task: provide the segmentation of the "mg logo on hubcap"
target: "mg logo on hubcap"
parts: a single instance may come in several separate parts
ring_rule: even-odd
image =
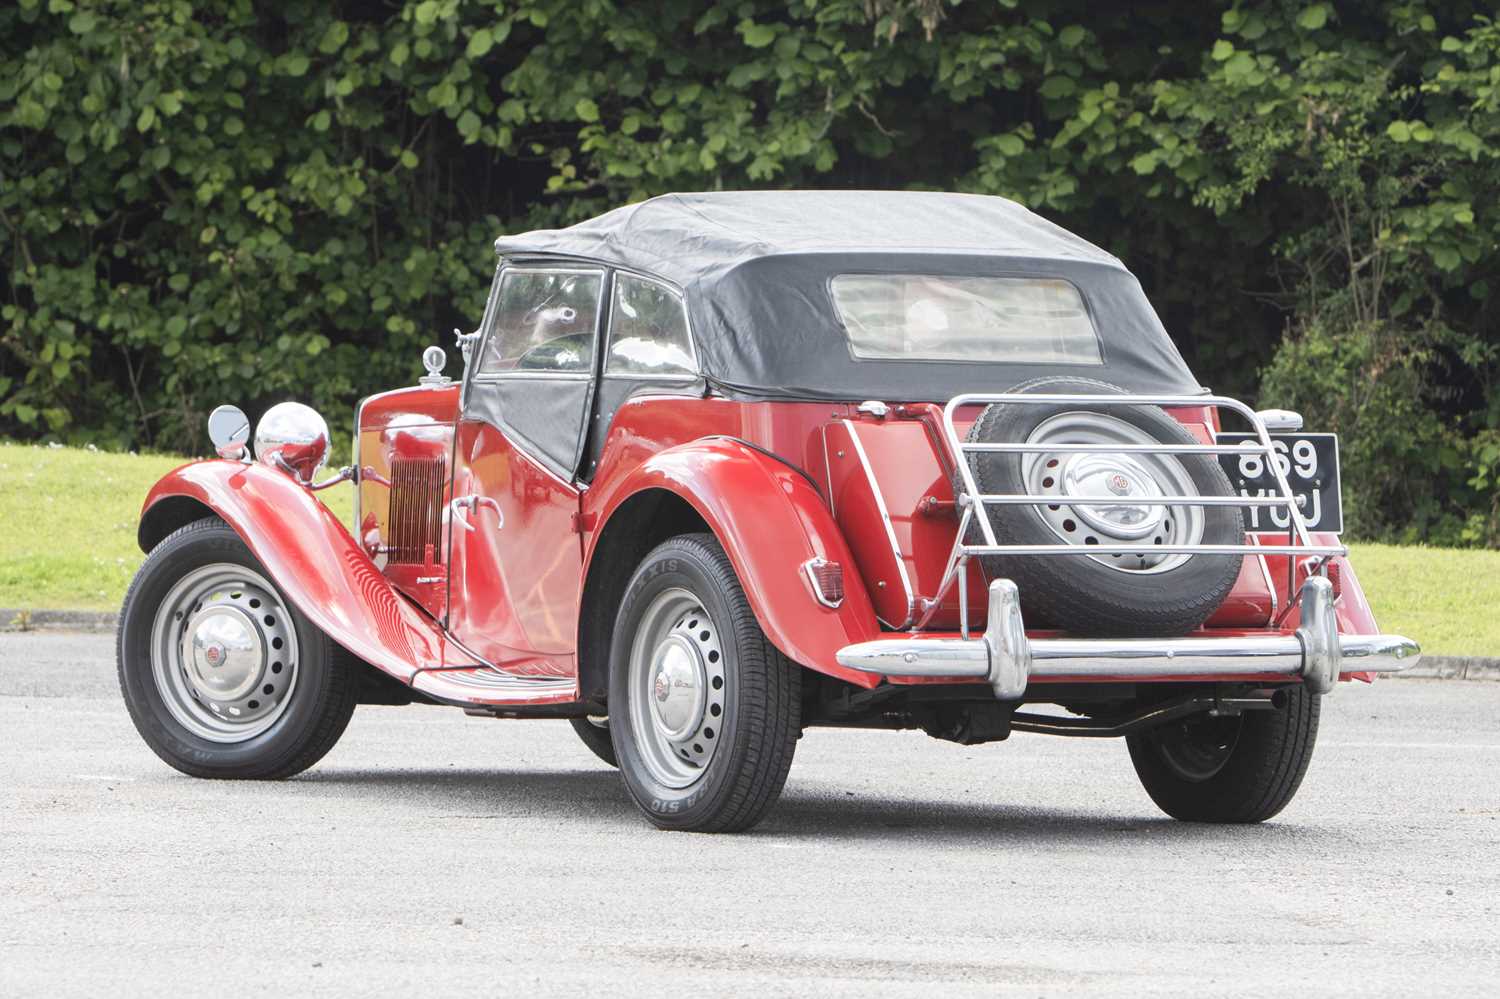
[[[1106,481],[1107,488],[1116,495],[1122,496],[1127,495],[1130,491],[1130,481],[1126,476],[1117,472],[1110,475]]]

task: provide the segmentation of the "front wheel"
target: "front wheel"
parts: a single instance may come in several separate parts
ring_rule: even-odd
[[[780,795],[800,732],[801,668],[783,656],[762,633],[729,560],[712,534],[678,536],[661,544],[643,560],[625,590],[613,636],[610,672],[610,727],[616,756],[627,790],[650,821],[662,828],[699,831],[739,831],[756,824]]]
[[[1196,715],[1126,739],[1130,755],[1145,790],[1165,813],[1180,820],[1224,824],[1261,822],[1279,813],[1296,794],[1311,759],[1318,729],[1321,698],[1300,687],[1286,690],[1286,706],[1276,710],[1247,711],[1238,716]]]
[[[133,581],[122,608],[117,639],[117,665],[121,690],[134,725],[149,747],[169,765],[189,775],[210,778],[271,779],[286,777],[310,767],[329,751],[345,729],[356,703],[356,662],[285,600],[238,534],[221,520],[209,518],[186,525],[161,542],[148,556]]]

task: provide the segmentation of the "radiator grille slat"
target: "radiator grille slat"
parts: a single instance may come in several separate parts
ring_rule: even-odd
[[[441,542],[445,463],[442,459],[394,458],[391,462],[391,486],[388,534],[388,562],[392,564],[424,564],[427,545],[432,546],[434,562],[440,564],[445,560]]]

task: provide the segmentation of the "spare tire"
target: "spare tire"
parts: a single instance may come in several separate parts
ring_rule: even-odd
[[[1231,483],[1211,454],[1113,453],[1108,444],[1201,443],[1160,407],[1139,405],[990,404],[966,435],[969,442],[1081,443],[1106,445],[1100,452],[1023,453],[975,452],[969,456],[979,489],[986,494],[1057,494],[1059,503],[1044,505],[988,504],[987,509],[999,545],[1078,544],[1080,555],[993,555],[980,559],[988,578],[1009,578],[1017,585],[1027,627],[1050,627],[1090,636],[1177,636],[1197,628],[1221,605],[1239,574],[1243,555],[1166,554],[1159,556],[1082,554],[1088,546],[1128,545],[1242,544],[1246,533],[1242,508],[1230,506],[1116,506],[1067,503],[1068,496],[1120,495],[1123,499],[1170,495],[1233,496]],[[1083,378],[1048,378],[1025,383],[1010,391],[1062,394],[1122,393],[1118,387]],[[983,543],[977,524],[968,533],[969,544]]]

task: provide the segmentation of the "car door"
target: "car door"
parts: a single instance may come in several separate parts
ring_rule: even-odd
[[[576,478],[595,386],[595,360],[608,275],[603,268],[557,263],[508,263],[499,270],[477,348],[472,355],[455,432],[453,499],[450,504],[451,537],[449,631],[470,650],[499,667],[524,675],[572,675],[583,549],[576,527],[580,493]]]

